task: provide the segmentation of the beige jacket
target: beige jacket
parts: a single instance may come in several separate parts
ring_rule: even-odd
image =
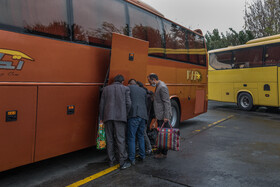
[[[169,91],[165,83],[161,81],[160,80],[156,87],[156,89],[154,95],[154,108],[156,119],[160,120],[164,120],[164,118],[171,119],[171,104],[170,100]]]

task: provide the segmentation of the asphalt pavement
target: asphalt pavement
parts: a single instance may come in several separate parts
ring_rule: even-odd
[[[251,112],[240,111],[235,104],[209,101],[209,107],[208,112],[197,117],[180,123],[181,139],[181,150],[177,152],[169,151],[166,159],[155,159],[152,157],[147,157],[143,162],[136,162],[136,166],[123,170],[116,169],[104,175],[101,172],[109,168],[106,159],[106,153],[103,151],[98,151],[94,148],[91,148],[21,167],[0,173],[0,186],[66,186],[77,182],[95,174],[100,174],[96,179],[87,181],[83,186],[132,186],[134,187],[141,186],[220,186],[224,187],[231,186],[280,186],[280,111],[276,109],[267,109],[263,107]]]

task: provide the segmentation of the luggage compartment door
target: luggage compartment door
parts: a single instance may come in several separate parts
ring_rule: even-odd
[[[109,83],[112,83],[115,76],[119,74],[123,75],[125,79],[125,84],[127,84],[128,80],[132,78],[142,82],[143,84],[146,82],[148,54],[149,42],[118,34],[114,33],[113,32],[111,57],[110,66]]]
[[[196,92],[195,108],[194,114],[200,114],[204,112],[205,108],[205,90],[199,89],[197,89]]]
[[[0,100],[0,171],[2,171],[17,167],[23,165],[28,164],[33,162],[34,151],[35,137],[36,114],[37,92],[37,86],[0,86],[0,91],[1,95]]]
[[[38,112],[37,119],[36,140],[35,161],[38,161],[89,147],[95,144],[97,130],[98,106],[98,100],[99,86],[39,86],[38,91]]]

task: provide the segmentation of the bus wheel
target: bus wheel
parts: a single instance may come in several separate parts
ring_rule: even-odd
[[[172,113],[171,122],[170,122],[172,127],[177,128],[179,127],[180,119],[180,112],[179,107],[176,101],[175,100],[171,100],[171,109]]]
[[[251,95],[247,93],[241,93],[241,95],[240,93],[238,97],[238,101],[237,103],[239,108],[246,111],[249,111],[253,109],[253,100]]]

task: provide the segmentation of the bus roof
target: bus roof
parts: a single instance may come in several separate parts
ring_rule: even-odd
[[[140,0],[126,0],[127,2],[131,2],[130,3],[138,6],[155,14],[161,17],[164,17],[164,15],[162,14],[154,8],[151,6],[145,3]]]
[[[280,43],[280,35],[276,35],[272,36],[263,38],[255,39],[256,40],[251,40],[252,42],[249,41],[250,43],[247,42],[246,44],[242,45],[235,46],[231,46],[224,48],[217,49],[209,51],[207,52],[210,53],[214,53],[227,51],[236,50],[244,48],[246,48],[258,46],[270,44],[276,43]]]
[[[280,39],[280,34],[276,35],[260,38],[251,40],[246,43],[246,44],[250,44],[262,42],[271,40]]]

